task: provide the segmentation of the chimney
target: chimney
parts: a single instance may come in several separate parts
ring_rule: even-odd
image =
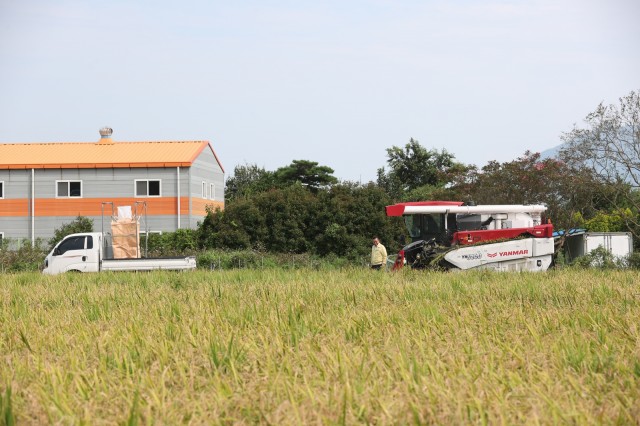
[[[98,143],[100,145],[105,145],[114,144],[114,142],[111,137],[111,136],[113,132],[112,128],[106,126],[99,130],[101,137]]]

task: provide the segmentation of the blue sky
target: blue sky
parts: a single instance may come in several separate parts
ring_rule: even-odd
[[[602,101],[610,103],[640,87],[640,2],[634,0],[432,1],[192,1],[0,0],[0,142],[95,141],[101,126],[112,126],[115,140],[210,140],[229,174],[237,164],[255,163],[272,171],[297,159],[309,159],[332,167],[340,180],[375,180],[376,170],[386,164],[386,147],[405,144],[412,136],[428,148],[447,149],[460,161],[481,166],[490,160],[508,161],[528,150],[541,151],[559,144],[561,132],[569,131]]]

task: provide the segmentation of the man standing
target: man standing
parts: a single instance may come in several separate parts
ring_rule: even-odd
[[[377,236],[373,238],[372,252],[371,255],[371,269],[379,270],[386,262],[387,256],[387,252],[385,247],[380,242]]]

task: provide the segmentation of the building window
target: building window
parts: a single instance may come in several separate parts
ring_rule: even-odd
[[[212,184],[210,184],[210,191],[209,196],[210,194],[210,199],[213,200],[215,199],[215,186],[212,182]]]
[[[3,199],[4,197],[4,182],[0,181],[0,199]]]
[[[135,180],[135,197],[161,197],[161,180]]]
[[[202,184],[202,198],[205,199],[207,198],[207,191],[206,182],[203,181]]]
[[[56,181],[56,198],[77,198],[82,197],[82,181]]]

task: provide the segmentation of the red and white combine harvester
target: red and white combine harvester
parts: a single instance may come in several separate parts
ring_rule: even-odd
[[[420,269],[430,268],[451,270],[488,269],[502,271],[545,271],[552,265],[554,254],[553,225],[542,223],[542,214],[547,208],[542,205],[465,205],[461,202],[439,201],[401,203],[385,207],[387,216],[403,216],[412,241],[398,253],[393,269],[399,269],[406,265]]]

